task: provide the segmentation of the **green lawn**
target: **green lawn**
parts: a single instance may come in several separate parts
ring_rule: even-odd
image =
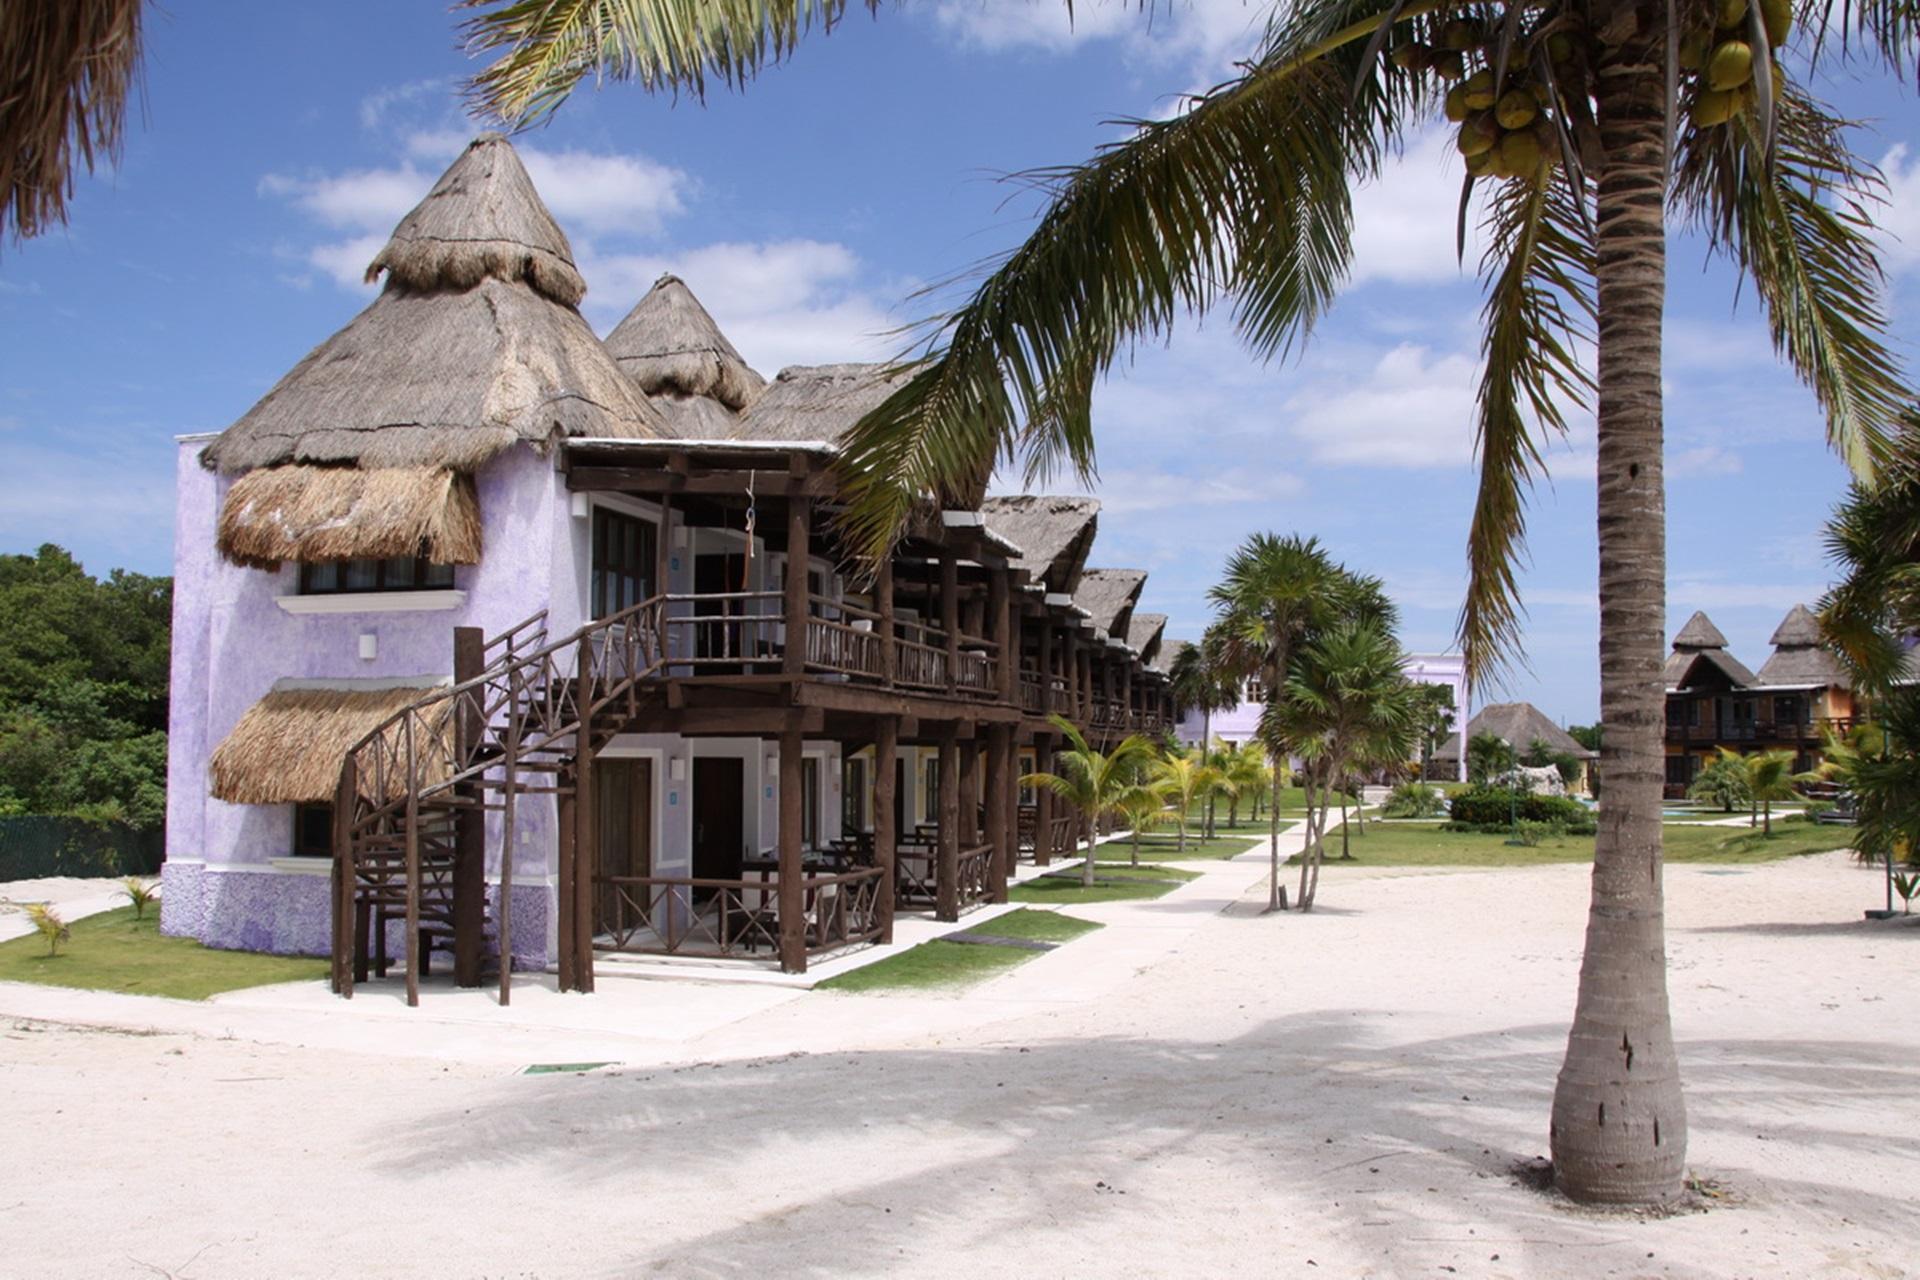
[[[1549,838],[1534,848],[1507,845],[1505,834],[1448,832],[1433,824],[1370,824],[1364,837],[1356,833],[1351,841],[1352,863],[1340,863],[1338,838],[1329,838],[1327,865],[1416,866],[1502,866],[1591,861],[1594,837]],[[1777,824],[1771,840],[1749,829],[1667,825],[1662,829],[1666,860],[1675,863],[1755,863],[1846,847],[1851,834],[1848,829],[1795,823]]]
[[[327,960],[209,949],[192,940],[160,935],[156,908],[150,908],[145,920],[136,920],[133,909],[128,907],[79,919],[71,924],[71,937],[54,956],[47,956],[45,941],[37,934],[0,943],[0,980],[189,999],[204,999],[223,992],[275,983],[325,978],[329,968]]]
[[[1265,835],[1218,835],[1214,840],[1202,840],[1190,829],[1184,853],[1180,851],[1177,835],[1161,832],[1141,837],[1139,853],[1143,863],[1158,859],[1183,859],[1210,860],[1231,858],[1265,842]],[[1101,862],[1129,862],[1132,857],[1132,841],[1125,836],[1097,846],[1097,859]],[[1281,826],[1282,831],[1295,824],[1283,819]]]
[[[819,983],[816,989],[855,994],[930,990],[953,991],[976,985],[1046,953],[1022,948],[984,944],[966,944],[935,940]],[[1020,909],[980,923],[976,932],[996,936],[1065,943],[1103,926],[1051,911]],[[971,931],[963,920],[958,932]]]
[[[1098,883],[1089,889],[1082,886],[1078,867],[1040,877],[1012,887],[1009,893],[1010,901],[1052,905],[1059,905],[1159,898],[1177,886],[1164,882],[1192,880],[1197,873],[1166,866],[1144,864],[1137,868],[1121,864],[1104,863],[1097,866]]]

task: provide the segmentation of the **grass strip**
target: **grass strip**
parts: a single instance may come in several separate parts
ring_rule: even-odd
[[[19,981],[45,985],[194,1000],[202,1000],[224,992],[277,983],[321,979],[329,972],[327,960],[210,949],[191,939],[161,935],[156,911],[150,908],[144,919],[137,919],[131,906],[78,919],[70,925],[71,938],[49,957],[44,940],[36,934],[0,943],[0,981]]]

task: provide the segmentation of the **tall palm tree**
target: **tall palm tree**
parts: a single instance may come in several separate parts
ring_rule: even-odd
[[[1291,351],[1333,303],[1352,263],[1352,190],[1430,121],[1457,116],[1467,173],[1458,220],[1478,212],[1487,233],[1482,373],[1478,397],[1479,492],[1468,538],[1469,587],[1459,626],[1471,676],[1482,681],[1518,646],[1517,574],[1528,489],[1543,465],[1540,446],[1590,394],[1596,410],[1603,792],[1584,963],[1550,1128],[1556,1183],[1574,1199],[1647,1204],[1680,1194],[1685,1161],[1685,1113],[1666,997],[1661,842],[1665,542],[1661,362],[1668,204],[1749,281],[1768,312],[1775,347],[1815,390],[1833,443],[1861,476],[1874,472],[1907,392],[1888,348],[1867,210],[1855,192],[1874,190],[1878,176],[1851,155],[1838,122],[1769,53],[1791,34],[1791,6],[1719,0],[1300,0],[1275,12],[1239,73],[1168,119],[1145,121],[1087,162],[1040,177],[1050,199],[1029,239],[990,269],[959,307],[937,318],[913,376],[848,435],[842,460],[849,533],[875,549],[889,543],[924,494],[960,491],[994,457],[1092,472],[1091,394],[1101,374],[1143,337],[1166,335],[1181,315],[1227,301],[1246,343],[1261,357]],[[502,53],[475,81],[479,103],[516,122],[553,108],[583,76],[602,71],[660,89],[702,91],[709,76],[738,84],[844,14],[846,0],[469,0],[488,8],[469,24],[469,47]],[[1920,15],[1911,0],[1807,0],[1816,36],[1871,51],[1904,73],[1913,67]]]
[[[1045,787],[1084,816],[1087,845],[1081,884],[1093,887],[1099,820],[1115,811],[1153,757],[1153,746],[1146,738],[1133,734],[1105,754],[1094,748],[1071,721],[1057,714],[1048,717],[1067,744],[1055,754],[1056,772],[1038,772],[1022,777],[1022,786]]]
[[[1214,712],[1234,709],[1239,705],[1241,682],[1239,676],[1227,663],[1225,637],[1217,626],[1208,630],[1199,643],[1185,645],[1176,652],[1169,667],[1169,686],[1182,716],[1198,709],[1202,716],[1201,743],[1211,742],[1211,720]]]

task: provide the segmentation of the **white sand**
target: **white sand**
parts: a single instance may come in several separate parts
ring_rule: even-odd
[[[1903,1276],[1920,1272],[1920,1002],[1914,987],[1920,928],[1861,922],[1880,881],[1830,856],[1748,869],[1685,867],[1669,871],[1671,984],[1690,1099],[1694,1169],[1733,1193],[1726,1208],[1654,1221],[1584,1214],[1514,1185],[1510,1165],[1545,1152],[1545,1119],[1577,973],[1587,876],[1576,865],[1444,875],[1327,869],[1314,916],[1258,916],[1254,864],[1237,860],[1160,902],[1080,909],[1111,925],[963,998],[865,998],[779,991],[676,1037],[655,1026],[604,1029],[630,1066],[575,1077],[507,1075],[497,1051],[537,1032],[447,1023],[469,1061],[390,1056],[422,1042],[397,1034],[376,1054],[297,1046],[299,1011],[216,1005],[244,1039],[122,1034],[0,1022],[0,1273],[28,1276],[267,1276],[928,1275]],[[572,1020],[663,1016],[712,987],[633,981],[565,1001]],[[367,1033],[435,1014],[428,1008],[385,1016],[368,993],[326,1023]],[[28,988],[0,984],[0,1014],[26,1009]]]

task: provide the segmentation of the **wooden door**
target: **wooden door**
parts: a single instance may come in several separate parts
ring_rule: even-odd
[[[744,761],[736,757],[696,757],[693,762],[692,808],[693,827],[692,876],[698,879],[739,879],[742,869],[745,822]]]
[[[594,797],[598,838],[598,877],[646,877],[652,872],[652,768],[650,759],[601,758],[594,765]],[[610,885],[596,886],[597,932],[624,931],[636,925],[636,908],[649,903],[648,887],[629,884],[622,891]]]
[[[700,553],[694,559],[694,590],[697,598],[741,592],[747,559],[740,553]],[[705,659],[738,659],[746,657],[742,624],[716,620],[696,626],[696,656]],[[699,618],[732,619],[746,612],[739,600],[695,599],[694,615]],[[704,668],[710,673],[738,672],[738,667],[709,667]]]

